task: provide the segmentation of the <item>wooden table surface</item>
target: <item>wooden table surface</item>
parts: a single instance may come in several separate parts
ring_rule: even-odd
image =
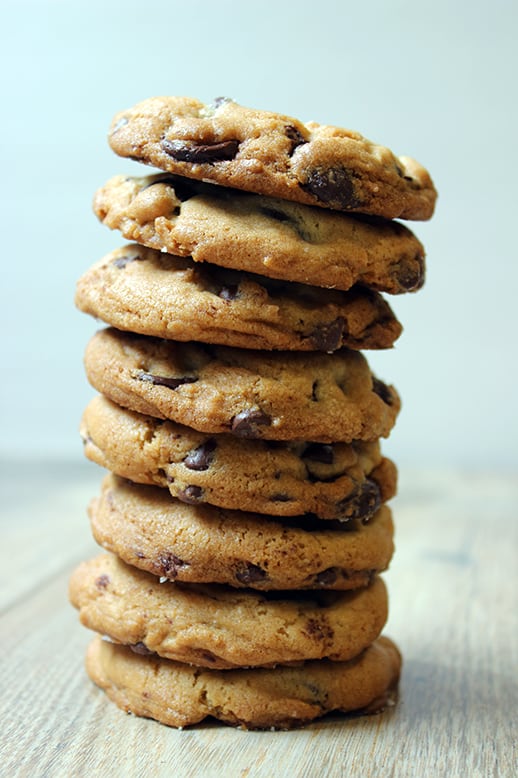
[[[97,490],[103,472],[95,466],[3,463],[1,470],[1,507],[2,553],[0,599],[2,617],[0,775],[8,777],[140,776],[253,778],[342,776],[504,778],[518,775],[517,605],[518,477],[508,475],[414,472],[401,472],[399,497],[393,502],[397,547],[391,569],[385,576],[391,599],[391,615],[385,632],[397,641],[405,657],[399,704],[382,715],[362,718],[331,717],[300,730],[285,732],[244,732],[214,722],[179,731],[120,712],[87,678],[83,669],[83,653],[90,636],[67,601],[67,578],[76,563],[96,553],[85,513],[86,503]]]

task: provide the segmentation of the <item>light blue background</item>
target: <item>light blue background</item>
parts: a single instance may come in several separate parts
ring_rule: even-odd
[[[1,455],[25,461],[46,457],[83,458],[77,429],[82,409],[93,394],[83,375],[82,352],[97,324],[73,308],[75,279],[94,261],[124,241],[97,222],[91,211],[92,192],[112,175],[141,169],[111,153],[105,139],[112,114],[146,97],[161,94],[191,95],[207,101],[218,95],[230,95],[243,104],[355,129],[399,153],[414,156],[430,170],[441,195],[434,220],[410,225],[427,246],[428,280],[421,293],[390,299],[406,330],[394,351],[368,357],[380,376],[397,386],[404,400],[403,412],[385,449],[401,465],[514,469],[517,465],[517,221],[517,3],[501,0],[491,3],[443,0],[371,2],[268,0],[246,3],[224,0],[149,0],[142,2],[13,0],[1,3],[1,142],[3,166],[1,229]]]

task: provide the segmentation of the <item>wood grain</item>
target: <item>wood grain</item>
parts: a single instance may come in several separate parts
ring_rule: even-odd
[[[275,775],[305,778],[315,776],[395,776],[509,778],[517,774],[517,614],[518,478],[514,475],[402,472],[399,497],[394,502],[397,548],[391,569],[385,576],[391,599],[391,613],[386,633],[397,641],[405,658],[399,705],[378,716],[363,718],[332,717],[293,732],[244,732],[211,722],[181,732],[122,713],[87,679],[83,669],[83,654],[90,637],[67,602],[67,579],[76,562],[95,553],[86,518],[86,504],[100,484],[101,470],[90,466],[34,464],[27,480],[27,467],[2,464],[2,554],[0,598],[2,617],[2,671],[0,677],[0,774],[13,777],[135,776],[269,778]]]

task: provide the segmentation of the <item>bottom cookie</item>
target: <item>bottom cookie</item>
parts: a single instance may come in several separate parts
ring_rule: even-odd
[[[395,698],[401,666],[401,657],[395,644],[387,637],[380,637],[356,658],[346,662],[312,661],[293,667],[277,667],[273,669],[231,670],[222,671],[204,670],[169,660],[135,654],[131,649],[105,641],[97,636],[87,649],[86,668],[91,680],[104,690],[112,701],[127,712],[153,719],[173,727],[182,727],[195,724],[210,716],[228,724],[246,729],[287,729],[300,726],[331,712],[366,714],[380,712]]]

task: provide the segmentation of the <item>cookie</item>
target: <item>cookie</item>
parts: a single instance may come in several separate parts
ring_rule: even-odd
[[[344,346],[355,349],[390,348],[401,332],[401,326],[380,294],[359,288],[345,292],[276,281],[207,264],[197,264],[188,258],[181,258],[133,244],[113,251],[87,271],[77,283],[75,302],[81,310],[121,330],[181,341],[197,341],[253,349],[269,350],[334,351]]]
[[[182,343],[121,332],[109,327],[97,332],[89,342],[85,355],[86,375],[95,389],[123,407],[159,418],[169,419],[203,432],[232,434],[240,437],[321,442],[350,442],[354,440],[374,440],[389,435],[401,405],[396,391],[373,376],[363,353],[343,349],[332,354],[314,353],[255,351],[195,343]]]
[[[324,208],[378,215],[386,218],[429,219],[434,211],[436,192],[428,172],[416,161],[408,157],[396,157],[389,149],[374,143],[352,130],[310,122],[304,123],[294,118],[276,113],[244,107],[229,99],[219,98],[211,106],[189,97],[154,97],[114,116],[109,135],[110,147],[118,154],[175,174]]]
[[[266,667],[321,658],[344,661],[356,656],[378,637],[387,620],[388,608],[386,587],[379,577],[367,587],[353,591],[262,592],[216,585],[184,584],[177,582],[162,582],[156,577],[126,564],[112,554],[103,554],[78,566],[70,578],[69,594],[72,605],[77,608],[83,625],[122,644],[132,646],[140,653],[155,653],[162,657],[202,667],[225,669],[240,667]]]
[[[279,666],[274,669],[229,670],[225,671],[205,670],[153,656],[141,656],[126,647],[109,643],[96,637],[89,646],[86,659],[86,667],[91,680],[106,692],[109,698],[121,709],[139,716],[151,718],[170,726],[180,728],[198,723],[208,717],[245,729],[286,729],[304,725],[330,712],[378,713],[395,701],[401,666],[401,657],[395,643],[382,636],[357,657],[347,662],[309,661],[297,666]]]
[[[375,575],[387,569],[394,550],[392,516],[389,508],[383,505],[368,522],[352,521],[343,526],[311,520],[307,517],[281,522],[251,512],[231,511],[206,505],[189,505],[174,499],[164,489],[136,484],[109,474],[103,481],[101,493],[90,502],[89,511],[92,534],[97,543],[129,564],[161,578],[190,583],[218,583],[261,590],[324,589],[348,590],[368,585]]]
[[[397,294],[418,290],[423,285],[425,277],[425,256],[423,246],[411,231],[398,222],[349,215],[166,175],[137,178],[116,176],[99,189],[94,198],[94,210],[99,219],[111,229],[119,229],[125,238],[174,255],[190,256],[196,261],[242,270],[277,279],[298,282],[309,285],[347,290],[357,283],[382,292]]]
[[[323,519],[349,520],[354,519],[368,520],[382,503],[392,498],[396,493],[397,473],[395,465],[381,455],[379,442],[338,443],[321,445],[287,441],[273,444],[268,441],[238,438],[223,434],[211,436],[171,422],[166,422],[122,408],[100,395],[92,400],[84,411],[80,427],[86,457],[118,475],[138,483],[167,487],[174,497],[191,504],[207,503],[226,508],[251,511],[278,516],[295,516],[311,513]]]

